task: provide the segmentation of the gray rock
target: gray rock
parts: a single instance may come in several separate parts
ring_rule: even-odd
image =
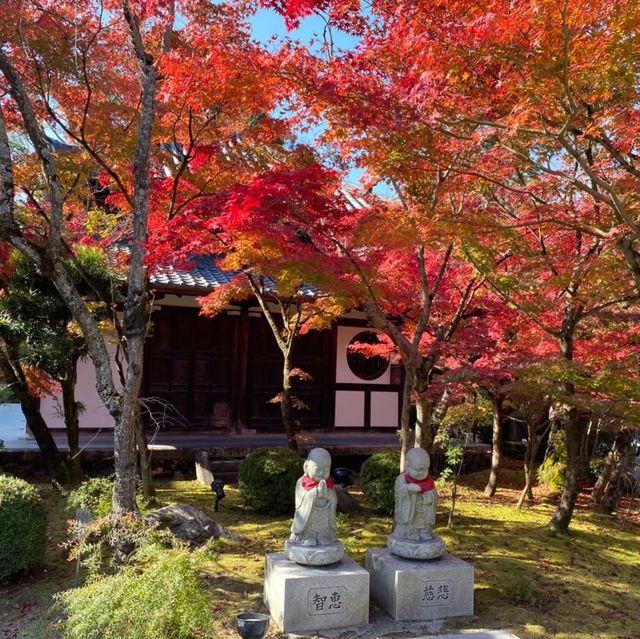
[[[179,505],[173,505],[154,510],[145,517],[145,522],[155,524],[161,529],[168,529],[178,538],[189,543],[197,544],[202,543],[210,539],[227,538],[237,541],[242,540],[239,536],[220,525],[203,512],[191,506]]]

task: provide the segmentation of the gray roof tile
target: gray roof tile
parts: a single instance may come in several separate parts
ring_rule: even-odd
[[[214,256],[197,256],[191,258],[194,267],[190,269],[179,269],[172,266],[157,267],[150,278],[152,285],[161,286],[169,286],[186,289],[211,290],[230,282],[237,272],[226,272],[219,268],[216,262],[218,258]]]
[[[212,290],[229,283],[240,271],[223,271],[216,262],[223,256],[197,256],[191,258],[193,269],[178,269],[172,266],[157,267],[150,279],[152,286],[165,286],[178,289],[204,292]],[[319,292],[314,286],[304,284],[300,289],[301,295],[313,297]]]

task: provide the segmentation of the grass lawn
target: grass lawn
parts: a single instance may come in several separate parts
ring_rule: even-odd
[[[576,509],[570,537],[560,538],[548,534],[546,526],[555,506],[540,488],[536,490],[536,504],[519,512],[514,506],[523,474],[513,470],[504,472],[503,485],[493,500],[482,496],[487,472],[463,477],[452,531],[444,527],[450,498],[445,490],[441,494],[438,534],[445,538],[448,550],[475,566],[475,618],[449,619],[445,629],[508,629],[523,639],[554,637],[561,639],[640,639],[640,523],[636,503],[624,508],[620,520],[589,511],[584,498]],[[218,559],[206,565],[205,576],[213,610],[214,636],[222,639],[238,637],[233,626],[233,616],[248,609],[261,610],[263,554],[281,551],[291,522],[288,517],[259,516],[244,510],[239,492],[230,486],[218,514],[212,513],[212,491],[194,481],[159,483],[158,500],[164,504],[179,503],[198,506],[245,539],[241,542],[221,541],[217,543]],[[49,549],[46,566],[23,583],[0,589],[0,638],[27,637],[40,639],[43,630],[36,620],[46,608],[53,593],[72,585],[73,565],[65,560],[59,543],[65,538],[63,500],[53,488],[42,486],[49,511]],[[354,559],[362,564],[366,548],[385,545],[392,521],[371,511],[355,490],[362,507],[355,515],[339,515],[339,536]],[[267,637],[274,639],[280,634],[272,627]]]

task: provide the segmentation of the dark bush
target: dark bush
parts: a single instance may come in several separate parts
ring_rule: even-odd
[[[515,459],[523,460],[526,452],[527,445],[526,443],[511,441],[503,441],[502,451],[505,456]]]
[[[0,404],[18,403],[18,399],[14,394],[9,386],[0,386]]]
[[[366,498],[376,511],[385,514],[392,515],[394,508],[394,483],[400,471],[400,452],[386,452],[373,455],[362,464],[360,479],[360,485]]]
[[[35,487],[23,480],[7,475],[0,475],[0,582],[34,566],[41,564],[44,558],[46,533],[46,521],[44,508],[38,492]]]
[[[287,448],[259,449],[250,453],[240,465],[239,474],[239,487],[248,507],[260,513],[279,514],[291,513],[294,508],[295,483],[302,474],[303,470],[303,464],[298,454]]]

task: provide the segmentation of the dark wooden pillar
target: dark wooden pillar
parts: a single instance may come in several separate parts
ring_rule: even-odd
[[[335,322],[328,333],[326,344],[328,349],[329,368],[327,372],[327,382],[326,389],[327,395],[326,407],[324,417],[324,424],[326,428],[335,429],[335,410],[336,388],[337,349],[338,333],[338,326]]]
[[[242,304],[236,327],[232,377],[232,415],[236,433],[240,433],[248,426],[247,411],[247,374],[249,363],[249,325],[248,304]]]

